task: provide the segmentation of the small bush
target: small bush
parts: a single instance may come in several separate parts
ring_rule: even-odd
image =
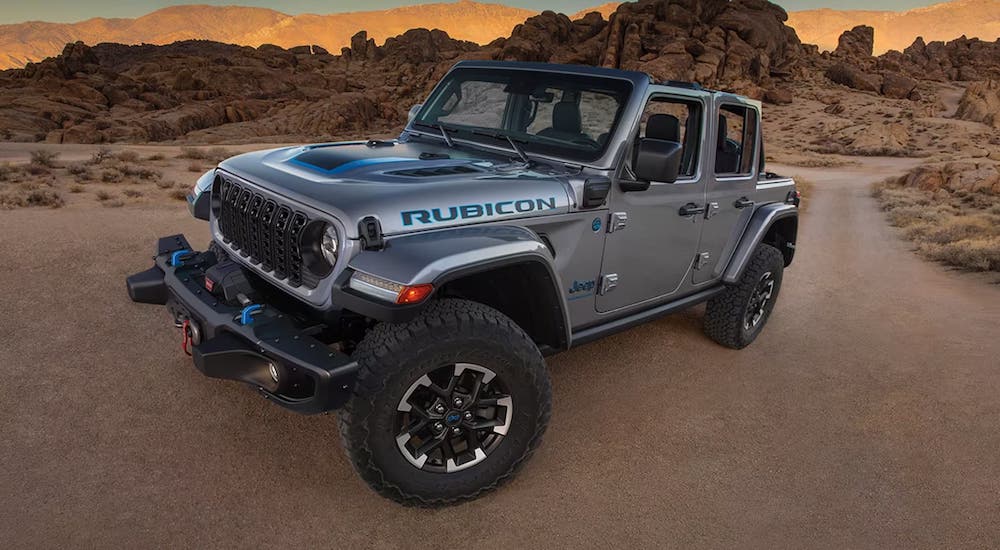
[[[158,188],[163,189],[169,189],[174,186],[174,182],[170,180],[161,180],[156,180],[155,184]]]
[[[204,171],[204,170],[201,164],[196,162],[193,162],[188,165],[188,171],[191,172],[196,173],[200,173]]]
[[[25,167],[25,171],[29,174],[35,176],[52,174],[49,167],[44,165],[31,163]]]
[[[110,159],[114,158],[114,155],[111,149],[107,147],[102,147],[93,153],[89,162],[89,163],[93,165],[99,165]]]
[[[123,181],[124,177],[121,171],[116,168],[112,168],[103,170],[101,174],[101,180],[105,183],[119,183]]]
[[[102,190],[96,193],[96,198],[100,201],[106,201],[111,199],[115,197],[115,195],[106,191]]]
[[[110,207],[115,208],[124,206],[124,201],[119,198],[115,198],[117,199],[108,200],[102,203],[106,207]]]
[[[123,150],[114,155],[117,159],[123,162],[135,162],[139,161],[140,157],[138,153],[134,151],[130,150]]]
[[[42,150],[35,150],[30,153],[30,164],[50,168],[55,167],[55,161],[59,155],[57,152]]]
[[[77,193],[82,193],[86,188],[81,185],[77,184],[69,187],[69,188],[70,193],[79,194]]]
[[[145,159],[148,161],[162,161],[166,158],[164,154],[160,153],[157,153],[150,155]]]
[[[232,152],[222,147],[215,147],[208,149],[204,149],[192,147],[182,147],[181,152],[178,158],[184,159],[209,161],[213,163],[217,163],[234,155]]]
[[[171,191],[169,195],[172,198],[178,200],[185,200],[186,202],[187,193],[186,189],[178,188]]]
[[[122,192],[126,197],[133,198],[138,198],[143,196],[142,192],[136,189],[127,189]]]

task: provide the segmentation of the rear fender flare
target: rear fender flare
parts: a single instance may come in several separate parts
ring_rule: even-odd
[[[756,248],[765,238],[772,227],[780,220],[793,218],[797,221],[798,215],[798,208],[794,205],[782,203],[771,203],[762,206],[755,211],[737,247],[729,264],[723,274],[723,284],[734,284],[738,282],[752,257]],[[786,265],[791,262],[791,254],[786,254]],[[795,242],[793,237],[791,244]]]

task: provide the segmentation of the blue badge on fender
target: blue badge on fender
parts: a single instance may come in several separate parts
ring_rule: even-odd
[[[601,231],[600,230],[602,226],[602,222],[600,218],[595,218],[592,222],[592,230],[595,232]]]

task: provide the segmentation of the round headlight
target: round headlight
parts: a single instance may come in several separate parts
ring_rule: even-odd
[[[331,225],[327,225],[322,237],[321,250],[324,258],[331,266],[336,263],[339,243],[339,238],[335,227]]]
[[[299,239],[302,258],[305,267],[316,276],[324,277],[330,274],[336,263],[339,251],[339,234],[333,225],[321,220],[316,220],[307,224],[303,229]]]

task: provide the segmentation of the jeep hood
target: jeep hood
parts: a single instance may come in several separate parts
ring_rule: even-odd
[[[563,213],[569,211],[570,199],[565,170],[560,167],[542,165],[526,168],[506,157],[463,146],[452,148],[419,142],[348,142],[284,148],[247,153],[223,161],[219,168],[253,184],[335,217],[345,225],[349,238],[357,238],[358,222],[369,215],[378,218],[386,235],[467,224]]]

